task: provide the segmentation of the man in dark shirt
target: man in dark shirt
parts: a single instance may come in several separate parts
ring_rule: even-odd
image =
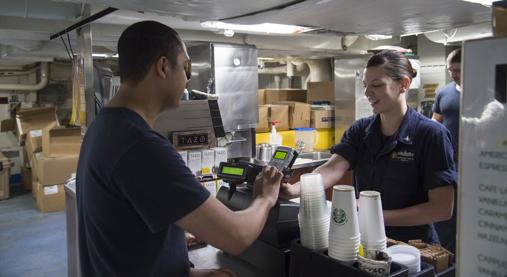
[[[231,211],[214,198],[196,179],[168,140],[152,129],[158,114],[167,109],[177,107],[189,78],[190,61],[184,44],[174,30],[162,24],[152,21],[143,21],[128,27],[122,34],[118,42],[119,64],[121,86],[117,94],[106,107],[102,109],[88,129],[83,141],[77,173],[77,192],[80,258],[82,274],[88,276],[231,276],[223,271],[202,271],[190,270],[184,233],[184,229],[214,246],[232,254],[239,254],[254,241],[261,231],[270,209],[276,203],[282,174],[273,167],[265,167],[254,184],[255,199],[250,207],[240,212]]]
[[[447,68],[449,75],[453,81],[437,91],[435,102],[433,108],[433,115],[432,119],[441,123],[450,131],[454,154],[454,158],[456,165],[458,162],[459,126],[460,116],[461,78],[461,49],[459,48],[452,51],[447,58]],[[441,240],[442,245],[450,251],[454,253],[456,248],[456,202],[452,218],[449,220],[435,223],[435,227]],[[457,190],[455,190],[456,196],[457,194]]]

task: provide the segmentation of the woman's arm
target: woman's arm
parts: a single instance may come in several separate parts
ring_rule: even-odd
[[[384,210],[384,222],[386,226],[413,226],[429,224],[450,219],[453,213],[454,193],[454,186],[444,186],[431,189],[428,193],[428,202],[423,203],[400,209],[392,210]]]
[[[333,154],[329,160],[325,163],[314,170],[313,173],[319,173],[322,175],[324,186],[326,189],[334,185],[342,178],[344,173],[349,169],[350,163],[345,159],[341,156],[337,154]],[[300,183],[298,182],[293,184],[285,183],[281,185],[280,196],[284,198],[289,199],[295,198],[300,196]]]

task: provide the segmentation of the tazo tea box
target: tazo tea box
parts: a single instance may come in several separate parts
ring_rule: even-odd
[[[183,160],[186,166],[187,165],[188,167],[188,152],[186,151],[178,151],[178,152]]]
[[[215,156],[215,162],[214,164],[215,168],[218,168],[220,163],[223,162],[227,162],[227,149],[224,147],[217,147],[213,148]]]
[[[201,151],[202,155],[202,166],[201,164],[202,171],[201,169],[202,174],[208,174],[212,173],[212,169],[215,163],[215,151],[212,149],[206,149]]]
[[[188,151],[188,163],[187,165],[190,169],[195,175],[200,175],[200,172],[202,167],[202,163],[201,158],[202,160],[202,155],[201,151]]]

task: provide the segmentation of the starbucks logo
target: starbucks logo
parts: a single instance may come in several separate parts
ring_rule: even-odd
[[[333,221],[339,225],[341,225],[345,224],[348,220],[347,216],[344,210],[340,209],[334,208],[332,212],[332,217]]]

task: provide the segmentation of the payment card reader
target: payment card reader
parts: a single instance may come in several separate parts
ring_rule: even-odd
[[[269,161],[268,165],[276,167],[279,170],[284,174],[284,178],[289,178],[292,172],[291,168],[298,156],[299,152],[289,147],[282,146],[278,146],[275,150],[272,159]]]

